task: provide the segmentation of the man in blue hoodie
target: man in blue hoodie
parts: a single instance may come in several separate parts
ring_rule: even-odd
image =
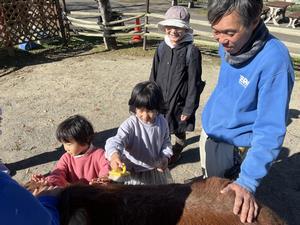
[[[270,34],[260,16],[263,6],[263,0],[208,0],[208,19],[211,25],[214,37],[219,43],[219,53],[221,60],[221,64],[218,82],[205,107],[202,114],[202,132],[200,142],[201,163],[206,177],[215,176],[224,176],[226,171],[238,164],[239,156],[243,153],[243,159],[237,179],[222,190],[223,194],[231,190],[235,192],[235,200],[233,208],[233,212],[240,215],[241,222],[252,222],[257,215],[258,207],[253,195],[262,178],[267,174],[269,168],[280,152],[286,132],[286,122],[288,114],[288,107],[294,80],[294,74],[291,60],[287,49],[280,41]]]

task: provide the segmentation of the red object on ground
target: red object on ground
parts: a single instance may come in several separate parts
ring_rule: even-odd
[[[141,26],[137,26],[138,25],[140,25],[140,18],[137,18],[135,22],[135,24],[137,27],[134,28],[134,32],[137,33],[141,33],[142,31]],[[141,42],[142,40],[142,39],[141,35],[133,35],[131,39],[131,42],[138,43],[136,42]]]

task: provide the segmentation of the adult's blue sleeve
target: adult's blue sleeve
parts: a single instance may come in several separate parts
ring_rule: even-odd
[[[42,197],[38,200],[34,196],[5,173],[0,172],[0,211],[1,225],[59,225],[59,216],[58,212],[56,208],[58,201],[55,197],[50,196],[46,196]]]

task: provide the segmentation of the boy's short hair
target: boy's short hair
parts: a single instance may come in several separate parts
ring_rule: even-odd
[[[144,82],[138,83],[133,89],[131,96],[128,103],[129,107],[129,111],[135,113],[135,109],[138,108],[145,108],[149,110],[155,110],[159,112],[160,113],[165,114],[166,112],[166,105],[163,98],[163,95],[160,88],[155,82],[150,81],[146,81]]]
[[[74,115],[68,118],[58,125],[58,127],[56,131],[56,139],[62,143],[67,143],[72,141],[72,140],[76,141],[79,145],[91,144],[92,139],[94,135],[94,130],[92,124],[84,117],[80,115]]]

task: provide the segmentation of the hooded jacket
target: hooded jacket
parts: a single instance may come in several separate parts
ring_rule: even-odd
[[[205,132],[208,136],[218,141],[223,142],[237,146],[250,147],[244,160],[241,166],[241,171],[236,182],[250,191],[255,192],[257,187],[280,152],[286,132],[286,123],[288,116],[289,103],[295,77],[291,60],[287,48],[277,39],[273,36],[269,34],[265,44],[257,54],[238,66],[231,65],[227,62],[225,57],[226,53],[221,45],[219,49],[219,54],[221,58],[221,65],[218,83],[215,88],[202,112],[202,125]]]
[[[193,131],[195,126],[195,113],[199,105],[199,99],[205,83],[201,79],[202,72],[201,61],[201,54],[199,50],[196,46],[192,46],[190,59],[188,65],[186,65],[186,57],[188,45],[192,44],[192,39],[184,40],[172,49],[165,41],[160,55],[156,49],[153,61],[150,79],[151,81],[155,81],[161,89],[163,93],[164,99],[167,105],[168,109],[166,116],[169,125],[170,133],[179,133],[187,131]],[[185,122],[180,121],[180,116],[183,114],[191,117]]]

